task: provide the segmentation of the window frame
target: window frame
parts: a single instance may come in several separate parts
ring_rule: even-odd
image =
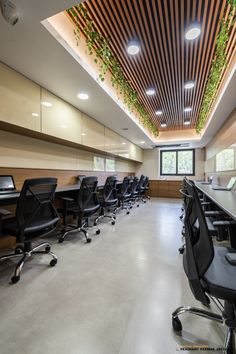
[[[163,150],[160,150],[160,176],[194,176],[195,174],[195,149],[167,149]],[[181,151],[191,151],[193,154],[193,173],[189,174],[182,174],[178,173],[178,152],[180,152]],[[175,152],[176,154],[176,173],[163,173],[162,170],[162,162],[163,158],[162,156],[163,152]]]

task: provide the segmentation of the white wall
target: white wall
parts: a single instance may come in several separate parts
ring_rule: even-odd
[[[164,179],[173,180],[181,180],[183,176],[166,176],[164,177],[160,176],[160,150],[158,149],[154,149],[152,150],[144,150],[143,160],[143,164],[139,165],[137,165],[136,171],[136,175],[139,175],[138,176],[142,174],[149,176],[149,179],[152,180]],[[204,165],[205,153],[204,149],[196,149],[195,152],[195,176],[191,176],[191,178],[196,179],[203,179],[204,177]]]

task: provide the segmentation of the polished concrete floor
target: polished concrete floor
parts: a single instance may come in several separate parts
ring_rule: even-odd
[[[182,320],[183,327],[182,338],[173,332],[171,324],[171,314],[174,309],[182,304],[199,306],[191,295],[182,267],[182,256],[178,254],[178,248],[181,243],[181,224],[178,218],[180,211],[180,200],[153,199],[146,204],[132,210],[131,215],[120,214],[114,227],[109,223],[101,224],[101,234],[93,237],[92,244],[85,244],[82,235],[72,235],[62,244],[56,243],[56,235],[49,238],[59,259],[57,266],[53,268],[47,266],[48,256],[34,258],[28,261],[23,270],[20,282],[14,285],[8,285],[15,265],[10,261],[0,263],[0,354],[140,354],[175,353],[182,350],[186,353],[190,353],[186,346],[205,345],[216,348],[223,345],[224,329],[219,325],[191,315],[183,315]]]

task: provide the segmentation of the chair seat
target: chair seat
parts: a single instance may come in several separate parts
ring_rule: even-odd
[[[25,236],[36,233],[43,230],[51,227],[56,225],[59,220],[59,217],[56,217],[53,219],[49,217],[47,218],[43,218],[32,222],[25,228],[24,233]],[[16,217],[8,219],[4,222],[3,228],[3,232],[10,235],[14,236],[18,236],[20,232],[19,226],[18,225]]]
[[[236,301],[236,266],[231,265],[225,258],[226,253],[236,253],[236,250],[231,248],[225,247],[215,246],[214,249],[215,255],[214,253],[214,258],[208,269],[205,274],[203,279],[204,283],[204,287],[208,293],[216,297],[220,298],[224,300],[229,300]]]
[[[101,203],[103,207],[104,206],[110,206],[116,204],[118,200],[117,198],[113,199],[110,199],[105,201]]]
[[[83,211],[83,215],[86,217],[87,216],[89,216],[96,212],[100,207],[99,203],[98,205],[85,208]],[[70,214],[70,213],[76,215],[78,215],[80,211],[78,207],[79,206],[74,206],[76,207],[68,208],[67,213]]]

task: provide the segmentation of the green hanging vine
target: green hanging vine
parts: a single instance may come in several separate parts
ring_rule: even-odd
[[[76,27],[74,30],[74,34],[77,41],[77,45],[79,44],[81,32],[85,32],[87,49],[89,55],[95,54],[94,62],[99,65],[99,79],[104,82],[106,73],[109,71],[111,72],[111,78],[112,86],[116,88],[123,97],[125,104],[130,112],[136,111],[139,115],[139,122],[146,128],[151,131],[154,136],[158,137],[158,130],[154,123],[151,120],[148,113],[145,108],[144,105],[139,102],[137,93],[126,79],[122,69],[119,63],[115,57],[110,47],[109,39],[104,37],[96,30],[92,20],[90,18],[87,11],[84,6],[81,4],[67,10],[67,13],[72,17]],[[82,23],[81,18],[85,24],[85,27]]]
[[[199,135],[205,125],[209,112],[215,97],[215,95],[219,86],[221,76],[226,65],[226,55],[227,57],[226,49],[229,38],[230,29],[233,25],[235,20],[234,15],[235,17],[236,0],[228,0],[228,4],[230,4],[231,8],[228,20],[222,19],[220,30],[217,36],[215,53],[207,83],[202,103],[198,120],[196,126],[196,131]],[[231,20],[231,26],[228,25]]]

